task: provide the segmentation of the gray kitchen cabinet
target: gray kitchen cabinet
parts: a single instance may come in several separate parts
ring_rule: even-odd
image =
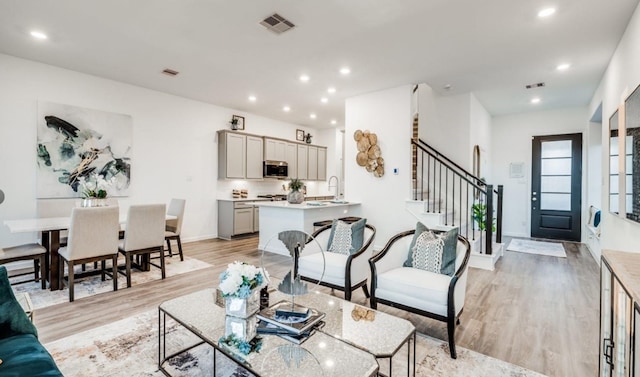
[[[287,161],[287,142],[283,140],[264,137],[264,160],[277,161]]]
[[[298,171],[297,170],[297,144],[293,143],[286,143],[285,150],[285,160],[288,165],[288,178],[297,178]]]
[[[308,146],[299,144],[297,146],[297,178],[303,180],[308,179]]]
[[[307,174],[307,180],[318,180],[318,147],[314,146],[308,146],[308,156],[307,161],[308,165]]]
[[[246,179],[263,179],[263,141],[262,137],[253,136],[247,135],[246,144]]]
[[[254,201],[263,201],[254,199],[240,200],[229,200],[218,199],[218,238],[230,240],[234,236],[253,233],[259,231],[259,207],[253,204]]]
[[[327,178],[327,148],[323,147],[318,147],[317,160],[317,180],[321,181],[325,181]]]
[[[263,143],[262,136],[248,135],[230,131],[218,131],[218,179],[262,179]]]

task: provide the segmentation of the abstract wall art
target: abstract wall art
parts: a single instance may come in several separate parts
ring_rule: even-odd
[[[110,182],[108,196],[128,196],[131,176],[132,116],[47,102],[38,101],[37,137],[37,198],[65,198],[83,196],[79,184],[81,180],[96,174]]]

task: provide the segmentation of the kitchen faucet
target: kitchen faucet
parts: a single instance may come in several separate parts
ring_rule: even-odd
[[[335,176],[331,176],[328,181],[328,190],[330,190],[332,186],[331,183],[331,182],[334,177],[336,182],[335,185],[335,197],[334,195],[335,200],[339,200],[339,181],[338,177],[334,175]]]

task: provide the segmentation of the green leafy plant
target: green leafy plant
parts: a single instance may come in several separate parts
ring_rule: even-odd
[[[297,178],[292,178],[288,186],[290,190],[295,191],[299,191],[304,186],[304,182],[300,180]]]
[[[486,204],[481,203],[477,203],[472,205],[473,219],[477,223],[479,231],[485,231],[487,228],[486,218],[487,212],[487,208]],[[495,217],[493,218],[492,231],[495,232],[496,230],[496,221]]]

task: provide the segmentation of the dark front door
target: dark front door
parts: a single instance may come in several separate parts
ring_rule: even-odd
[[[531,231],[531,238],[542,238],[572,241],[580,241],[581,235],[581,195],[582,165],[582,134],[565,134],[567,135],[534,136],[532,145]]]

